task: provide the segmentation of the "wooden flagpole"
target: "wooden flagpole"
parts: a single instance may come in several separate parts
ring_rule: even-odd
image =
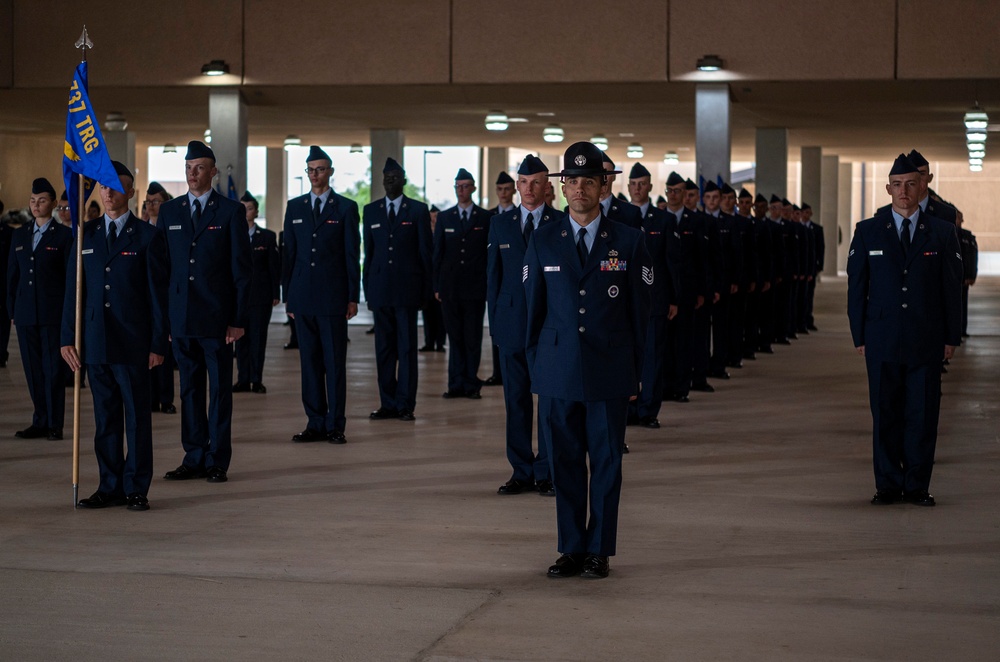
[[[82,358],[82,317],[83,289],[82,274],[83,270],[82,255],[82,238],[83,224],[86,217],[85,201],[85,177],[78,173],[78,211],[76,233],[76,269],[75,280],[76,284],[74,345],[78,356]],[[82,366],[74,373],[73,434],[73,456],[72,479],[74,509],[78,507],[79,499],[80,439],[81,417],[81,392],[83,371]],[[74,45],[82,50],[82,62],[86,62],[86,50],[93,47],[84,25],[82,36]]]

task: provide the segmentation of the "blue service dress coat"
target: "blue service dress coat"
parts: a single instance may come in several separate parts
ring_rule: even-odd
[[[606,215],[611,220],[623,224],[634,229],[639,229],[642,224],[642,214],[640,208],[628,202],[622,201],[613,196]]]
[[[852,336],[855,346],[865,346],[866,359],[906,364],[941,363],[945,344],[959,346],[961,339],[961,287],[963,266],[955,226],[921,212],[909,251],[904,257],[891,212],[858,223],[848,256],[848,311]]]
[[[83,290],[83,336],[81,362],[87,364],[121,364],[148,368],[149,353],[166,355],[168,342],[167,293],[169,268],[165,240],[162,232],[137,218],[129,212],[117,239],[109,253],[106,237],[106,217],[86,222],[82,230]],[[75,323],[75,291],[76,252],[72,251],[67,276],[61,330],[61,346],[74,345]]]
[[[527,308],[526,348],[534,393],[564,400],[587,401],[627,398],[637,394],[645,344],[654,271],[640,231],[601,218],[598,232],[584,267],[580,266],[574,233],[567,216],[558,221],[536,231],[526,253],[523,274]]]
[[[170,262],[169,303],[170,334],[174,339],[183,337],[223,338],[228,327],[246,328],[251,280],[251,258],[245,206],[212,191],[197,226],[192,218],[188,194],[184,194],[162,204],[157,226],[166,234]]]
[[[168,344],[167,298],[169,271],[165,234],[129,213],[110,251],[107,242],[106,216],[86,223],[81,232],[83,276],[82,326],[83,336],[81,361],[87,364],[94,404],[95,428],[94,442],[100,477],[99,492],[117,498],[137,493],[146,496],[152,478],[153,464],[150,381],[148,373],[149,353],[166,355]],[[73,251],[68,275],[61,334],[63,346],[73,345],[75,332],[75,290],[76,252]]]
[[[367,304],[372,309],[385,306],[420,308],[430,295],[431,286],[433,241],[427,204],[402,196],[394,224],[390,224],[384,197],[365,206],[363,217],[364,265],[363,284]]]
[[[434,232],[433,259],[433,288],[442,300],[486,300],[487,248],[491,214],[477,205],[471,205],[468,222],[463,226],[460,209],[457,205],[439,213]]]

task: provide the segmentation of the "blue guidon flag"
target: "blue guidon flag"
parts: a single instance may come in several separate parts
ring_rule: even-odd
[[[75,234],[79,221],[78,214],[79,178],[73,175],[80,174],[84,176],[84,197],[88,199],[96,182],[124,193],[121,183],[112,163],[88,94],[87,62],[83,61],[77,66],[69,94],[63,164],[63,175]]]

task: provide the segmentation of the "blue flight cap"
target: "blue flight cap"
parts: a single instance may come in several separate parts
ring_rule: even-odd
[[[635,179],[643,177],[651,177],[651,175],[647,168],[640,163],[636,162],[632,167],[629,174],[629,179]]]
[[[527,154],[517,170],[517,174],[522,175],[531,175],[541,173],[543,172],[548,173],[548,167],[537,157],[531,154]]]
[[[201,141],[194,140],[189,142],[186,154],[185,155],[185,160],[192,160],[202,158],[210,158],[214,163],[216,159],[214,153],[210,147]]]

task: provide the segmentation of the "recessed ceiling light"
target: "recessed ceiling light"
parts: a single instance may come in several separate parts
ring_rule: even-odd
[[[609,145],[607,138],[601,134],[596,134],[591,138],[590,142],[602,150],[607,150]]]
[[[201,74],[208,76],[220,76],[229,73],[230,69],[228,64],[223,60],[213,60],[203,66],[201,70]]]
[[[644,154],[644,150],[641,144],[637,143],[633,143],[627,146],[626,155],[629,158],[638,159],[642,158]]]
[[[485,122],[485,129],[492,131],[505,131],[508,127],[508,119],[506,114],[503,111],[495,110],[490,112],[486,115]]]
[[[284,150],[289,151],[294,147],[301,145],[301,140],[298,136],[294,135],[290,135],[285,138],[284,143]]]
[[[551,124],[543,129],[543,139],[545,142],[556,143],[562,142],[564,138],[564,132],[562,128],[555,124]]]
[[[679,157],[677,153],[672,151],[665,153],[664,158],[664,163],[670,165],[679,163]]]
[[[704,56],[697,61],[697,70],[705,72],[711,72],[718,71],[724,67],[724,61],[717,55],[711,54]]]

